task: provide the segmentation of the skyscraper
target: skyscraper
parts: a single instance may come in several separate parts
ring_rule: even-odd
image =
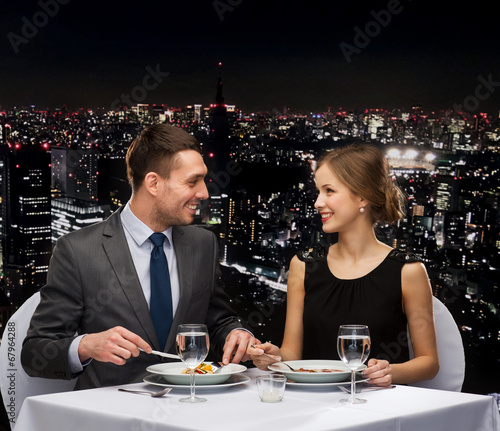
[[[110,215],[110,209],[109,205],[98,205],[93,202],[85,201],[68,197],[52,198],[51,208],[52,218],[52,241],[54,244],[60,236],[96,223],[102,221]]]
[[[204,160],[208,170],[206,179],[207,183],[207,188],[210,196],[205,205],[208,221],[218,227],[214,230],[221,240],[221,258],[224,259],[225,253],[222,246],[225,242],[228,226],[228,218],[227,218],[232,170],[230,152],[231,148],[230,135],[230,124],[228,116],[227,108],[223,94],[223,90],[221,70],[221,63],[219,63],[219,74],[216,91],[215,103],[210,106],[209,115],[209,133],[208,140],[203,143],[203,152]]]
[[[4,157],[7,169],[9,193],[6,200],[5,207],[7,226],[3,259],[5,276],[8,288],[12,295],[27,298],[45,283],[51,253],[50,228],[51,220],[50,197],[50,156],[43,147],[38,145],[16,144],[12,150]]]
[[[85,148],[53,147],[51,151],[52,169],[52,189],[58,197],[52,200],[51,210],[52,214],[51,239],[53,243],[61,236],[72,231],[77,230],[94,223],[101,221],[110,214],[110,205],[98,205],[98,173],[99,153],[97,148]]]
[[[208,141],[203,146],[205,162],[208,169],[208,180],[215,181],[220,178],[222,173],[227,171],[230,158],[230,142],[229,137],[230,131],[230,127],[225,99],[223,95],[223,88],[221,70],[221,63],[219,63],[219,74],[216,92],[215,103],[210,106],[209,123],[210,132]],[[226,193],[229,189],[229,181],[219,181],[218,188],[220,193]]]
[[[98,197],[98,180],[97,182],[99,154],[97,149],[93,148],[89,149],[64,147],[52,147],[51,151],[52,167],[52,187],[60,192],[62,196],[78,199],[85,201],[97,201]]]
[[[10,151],[8,147],[2,145],[0,148],[0,263],[3,269],[3,262],[4,250],[6,249],[7,227],[7,210],[8,198],[10,195],[9,157],[8,156]]]
[[[443,175],[438,175],[435,180],[435,195],[436,209],[440,211],[456,211],[458,207],[458,201],[459,189],[457,180],[453,176]]]

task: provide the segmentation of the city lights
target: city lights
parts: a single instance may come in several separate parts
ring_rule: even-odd
[[[500,176],[497,159],[500,148],[498,121],[483,115],[475,119],[436,114],[419,116],[419,110],[402,111],[366,110],[356,113],[342,109],[304,114],[287,109],[277,113],[244,112],[234,105],[220,104],[204,105],[192,103],[183,107],[142,104],[140,108],[113,112],[106,110],[38,111],[34,108],[0,111],[0,209],[5,212],[17,205],[19,214],[9,227],[0,219],[1,232],[13,245],[30,251],[20,256],[4,251],[5,288],[12,299],[21,300],[24,287],[37,288],[43,284],[53,243],[62,235],[101,220],[127,202],[130,192],[124,167],[126,150],[139,131],[147,124],[165,122],[181,127],[201,142],[209,172],[206,179],[211,198],[199,206],[194,223],[212,229],[220,238],[223,282],[235,307],[248,316],[253,308],[272,303],[275,310],[274,322],[284,316],[289,260],[297,250],[326,240],[318,223],[314,204],[316,193],[313,177],[319,155],[352,141],[361,141],[379,146],[386,155],[393,181],[404,189],[408,205],[407,215],[394,227],[384,223],[376,229],[380,240],[401,250],[416,254],[424,261],[432,283],[433,293],[449,307],[461,328],[469,355],[480,355],[492,348],[490,340],[498,338],[499,289],[497,279],[500,266],[499,192]],[[218,131],[213,112],[222,107],[228,125],[223,134],[223,145],[214,140]],[[261,339],[279,338],[267,321],[260,321],[253,329]],[[22,233],[21,240],[9,236],[9,229]],[[28,215],[33,221],[33,226],[23,225]],[[8,181],[14,190],[2,188]]]

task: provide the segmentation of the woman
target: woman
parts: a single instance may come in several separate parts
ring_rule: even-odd
[[[431,286],[424,266],[416,257],[397,251],[377,240],[373,226],[380,221],[394,223],[403,216],[404,195],[390,178],[387,160],[381,151],[374,146],[354,144],[327,153],[319,160],[315,174],[316,186],[319,192],[315,207],[320,212],[324,233],[338,233],[338,241],[327,249],[315,248],[300,253],[293,258],[290,265],[287,295],[287,314],[284,336],[281,348],[269,343],[258,345],[252,351],[253,364],[264,370],[273,361],[261,354],[265,353],[281,357],[285,360],[314,359],[338,359],[336,341],[339,324],[365,324],[369,326],[372,342],[370,358],[363,373],[374,385],[406,384],[433,378],[439,370],[439,366],[433,318]],[[407,331],[408,324],[415,358],[409,359]]]

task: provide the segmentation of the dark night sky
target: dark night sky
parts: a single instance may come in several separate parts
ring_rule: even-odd
[[[122,93],[129,94],[143,82],[147,66],[169,74],[153,89],[147,91],[146,103],[165,103],[171,106],[183,106],[190,103],[210,103],[214,100],[218,61],[222,61],[226,102],[248,110],[282,110],[285,105],[294,110],[326,110],[328,106],[348,108],[407,107],[420,102],[427,109],[449,108],[475,93],[481,76],[494,82],[488,91],[483,91],[478,109],[496,114],[500,105],[500,50],[497,13],[491,2],[479,1],[467,4],[449,1],[373,1],[368,3],[352,2],[276,0],[218,0],[218,4],[235,5],[232,11],[224,11],[222,22],[211,0],[176,0],[129,2],[113,0],[59,0],[58,11],[44,22],[41,4],[55,4],[56,0],[4,0],[0,5],[0,106],[34,105],[40,108],[65,104],[69,106],[110,107]],[[355,26],[364,29],[374,18],[370,11],[387,10],[389,5],[396,5],[399,13],[390,15],[390,22],[370,39],[369,44],[347,62],[339,46],[343,42],[354,46]],[[36,22],[40,23],[36,34],[28,37],[13,50],[13,33],[22,38],[26,22]]]

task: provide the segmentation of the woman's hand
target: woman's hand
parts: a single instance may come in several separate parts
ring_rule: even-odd
[[[280,349],[276,346],[268,342],[265,343],[254,345],[254,347],[249,347],[246,354],[249,354],[255,366],[261,370],[267,370],[269,365],[281,361],[281,356]],[[264,353],[273,357],[273,358],[264,355]]]
[[[389,362],[385,360],[379,360],[373,358],[369,360],[367,368],[362,372],[363,376],[370,379],[370,383],[379,386],[388,386],[392,384],[393,376],[393,372],[391,366]]]

